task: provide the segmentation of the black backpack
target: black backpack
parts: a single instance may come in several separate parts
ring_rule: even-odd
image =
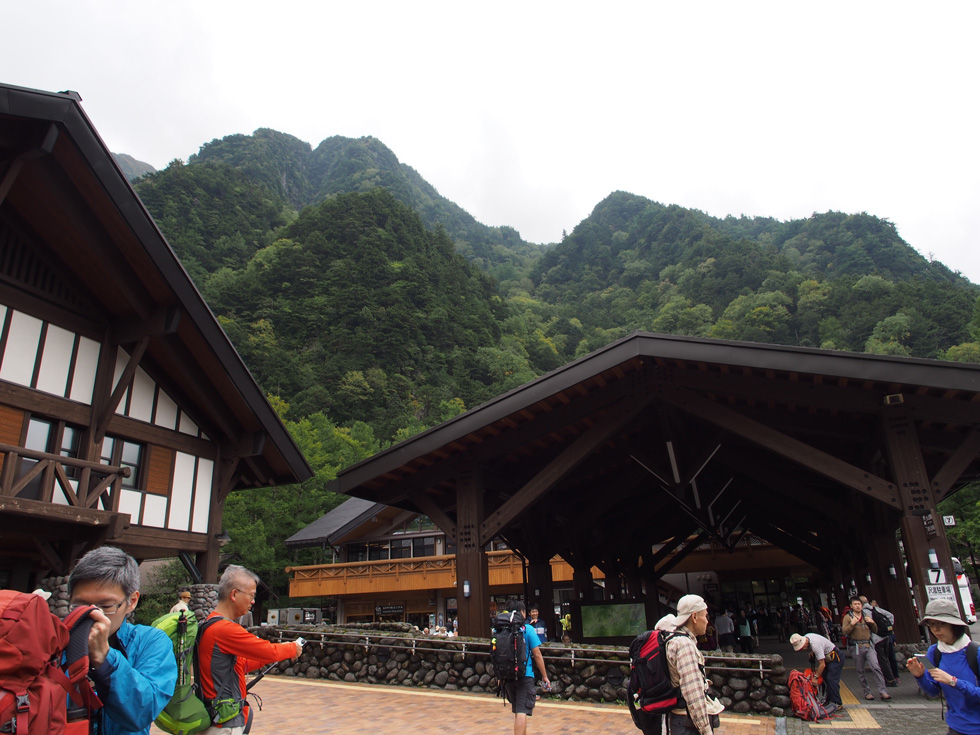
[[[491,662],[498,681],[517,681],[525,675],[528,655],[524,631],[524,616],[518,612],[502,611],[495,616],[493,624],[493,635],[491,639]]]
[[[882,637],[893,634],[893,627],[884,614],[880,612],[877,607],[872,607],[871,610],[872,619],[875,623],[877,627],[877,634]]]
[[[685,633],[662,631],[647,631],[637,636],[632,642],[629,649],[631,671],[627,689],[627,702],[635,725],[644,732],[659,732],[660,716],[674,708],[685,706],[678,687],[672,685],[666,654],[666,647],[669,640]]]

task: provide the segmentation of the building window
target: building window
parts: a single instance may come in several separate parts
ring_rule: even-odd
[[[32,416],[28,423],[27,434],[24,444],[25,448],[49,454],[78,459],[82,429],[66,423]],[[45,474],[43,472],[22,489],[18,496],[27,499],[40,499]],[[37,464],[37,460],[24,457],[21,461],[21,475],[25,474]],[[65,465],[63,467],[68,478],[77,479],[79,470],[75,467]]]
[[[412,540],[413,547],[412,552],[412,557],[426,557],[435,555],[435,537],[430,536],[419,537]]]
[[[129,467],[131,476],[120,479],[122,487],[132,490],[139,490],[142,471],[142,463],[144,452],[143,445],[111,436],[106,436],[103,442],[101,454],[101,460],[104,464],[122,467]]]
[[[398,559],[411,558],[413,555],[412,551],[413,547],[413,542],[409,539],[396,539],[391,541],[390,546],[392,559]]]

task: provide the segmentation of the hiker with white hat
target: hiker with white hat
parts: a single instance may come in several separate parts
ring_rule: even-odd
[[[826,686],[826,700],[822,703],[831,713],[843,708],[840,692],[840,682],[843,665],[843,660],[837,647],[832,641],[817,633],[808,633],[804,635],[793,633],[789,641],[795,651],[809,651],[812,663],[814,681],[822,675]]]
[[[711,735],[714,728],[719,726],[719,715],[725,707],[708,693],[710,684],[705,673],[703,653],[697,647],[697,636],[705,634],[709,622],[707,604],[699,595],[685,595],[679,599],[674,623],[676,631],[684,634],[671,639],[666,654],[671,681],[680,691],[678,707],[670,711],[668,728],[671,735]]]
[[[960,618],[957,602],[945,599],[935,599],[929,601],[920,624],[926,624],[937,642],[930,647],[924,657],[916,656],[908,659],[907,667],[924,693],[932,697],[942,694],[946,700],[948,711],[946,719],[950,735],[980,735],[980,675],[977,662],[979,644],[971,640],[967,623]]]

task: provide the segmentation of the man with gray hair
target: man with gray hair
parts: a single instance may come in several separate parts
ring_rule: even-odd
[[[105,546],[91,550],[78,561],[69,577],[68,588],[71,610],[88,604],[98,607],[90,614],[94,622],[89,635],[90,675],[104,707],[97,716],[101,721],[98,732],[108,735],[148,734],[153,721],[172,698],[177,678],[177,667],[170,638],[160,629],[129,623],[125,617],[135,609],[140,596],[138,563],[132,557],[117,548]]]
[[[251,571],[239,565],[229,565],[223,573],[219,583],[217,607],[199,627],[197,647],[200,667],[202,697],[214,724],[204,735],[240,735],[250,728],[252,712],[246,701],[246,673],[263,665],[296,657],[302,652],[302,644],[298,641],[277,644],[261,639],[250,633],[235,621],[249,611],[255,599],[259,577]]]
[[[718,716],[725,707],[708,693],[710,684],[706,676],[703,653],[697,648],[697,637],[705,634],[709,621],[706,603],[701,596],[690,594],[679,598],[674,625],[677,632],[684,633],[669,639],[666,654],[671,683],[679,689],[678,704],[669,714],[668,731],[673,735],[711,735],[720,724]]]

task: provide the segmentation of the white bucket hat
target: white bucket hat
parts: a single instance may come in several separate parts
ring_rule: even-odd
[[[690,616],[699,611],[707,610],[707,605],[703,598],[698,595],[690,594],[682,597],[678,600],[677,611],[674,626],[679,627],[685,624]]]
[[[806,637],[796,633],[793,633],[790,638],[789,641],[795,651],[801,651],[808,641]]]
[[[968,626],[968,624],[959,617],[959,609],[955,601],[944,599],[935,599],[929,601],[926,607],[925,614],[919,623],[922,624],[929,620],[934,620],[938,622],[961,626]]]

